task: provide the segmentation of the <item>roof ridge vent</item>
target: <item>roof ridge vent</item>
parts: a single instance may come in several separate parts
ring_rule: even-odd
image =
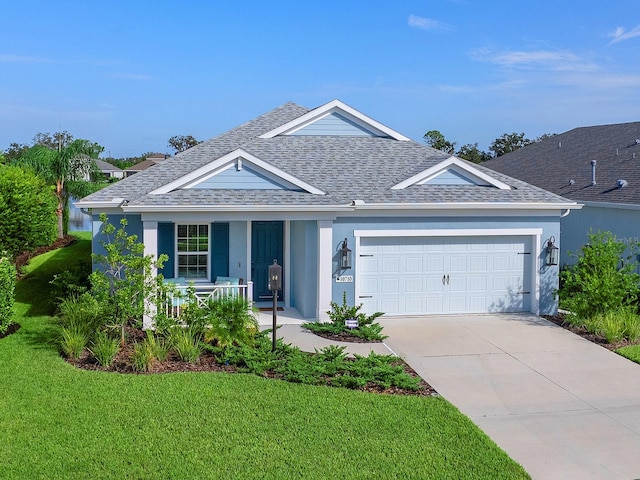
[[[628,182],[626,180],[622,179],[618,179],[616,183],[617,187],[619,188],[623,188],[627,186],[628,184]]]

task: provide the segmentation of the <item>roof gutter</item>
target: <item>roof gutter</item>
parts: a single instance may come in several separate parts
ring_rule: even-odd
[[[405,204],[406,203],[365,203],[356,199],[351,205],[356,210],[380,210],[391,209],[414,210],[458,210],[462,209],[475,210],[528,210],[532,209],[555,210],[560,209],[562,210],[581,209],[584,205],[576,203],[539,203],[531,202],[521,203],[499,202],[465,202]]]

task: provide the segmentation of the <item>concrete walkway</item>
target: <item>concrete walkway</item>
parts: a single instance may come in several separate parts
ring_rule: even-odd
[[[469,417],[501,447],[536,479],[640,479],[640,366],[530,313],[469,316],[430,316],[381,319],[389,347],[400,356],[443,396]]]

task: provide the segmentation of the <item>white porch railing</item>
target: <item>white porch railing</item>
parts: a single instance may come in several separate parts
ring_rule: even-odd
[[[174,284],[163,293],[160,301],[159,310],[162,309],[168,317],[173,318],[180,316],[182,310],[189,302],[189,293],[191,288],[198,306],[205,306],[210,299],[215,300],[225,297],[241,297],[247,300],[250,310],[253,306],[253,282],[249,281],[246,285],[222,285],[195,283],[190,285]]]

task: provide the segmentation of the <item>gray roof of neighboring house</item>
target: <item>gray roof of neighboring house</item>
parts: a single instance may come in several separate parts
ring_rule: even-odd
[[[114,165],[102,160],[96,158],[95,162],[99,170],[103,172],[110,172],[121,171],[123,170]]]
[[[573,200],[628,204],[640,204],[640,122],[581,127],[562,133],[484,163],[484,166],[522,180]],[[596,160],[595,173],[596,184],[592,185],[592,160]],[[625,180],[628,184],[621,189],[618,185],[618,180]]]
[[[271,138],[258,137],[311,111],[293,103],[287,103],[249,122],[191,148],[154,166],[86,197],[83,201],[108,201],[114,198],[126,198],[129,209],[138,206],[186,205],[291,205],[339,206],[348,204],[353,200],[362,200],[366,203],[435,203],[450,202],[510,203],[569,203],[566,199],[520,181],[476,165],[472,166],[513,187],[509,190],[480,186],[443,185],[411,186],[401,190],[391,190],[392,186],[447,159],[449,155],[412,141],[401,141],[384,137],[348,136],[292,136],[282,135]],[[148,195],[153,191],[239,148],[267,163],[323,191],[325,195],[279,190],[251,190],[199,189],[175,190],[168,193]]]

